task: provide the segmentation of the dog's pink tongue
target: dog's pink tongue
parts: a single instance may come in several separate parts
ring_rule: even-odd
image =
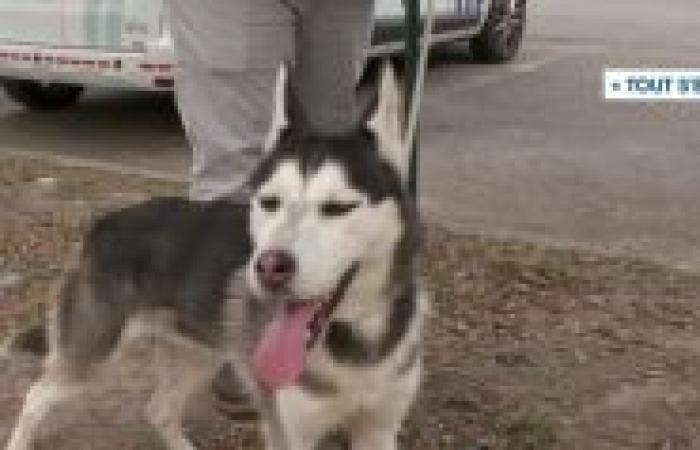
[[[294,383],[299,377],[303,369],[305,357],[307,332],[308,326],[314,316],[316,309],[316,305],[296,305],[280,310],[264,330],[260,341],[253,355],[253,367],[259,382],[271,390],[279,389]]]

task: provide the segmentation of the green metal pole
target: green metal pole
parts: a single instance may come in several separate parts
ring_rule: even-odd
[[[418,70],[419,55],[421,28],[420,0],[405,0],[405,79],[406,117],[408,117],[415,87]],[[417,203],[418,196],[418,176],[419,156],[418,133],[416,133],[416,137],[412,145],[409,178],[409,191]]]

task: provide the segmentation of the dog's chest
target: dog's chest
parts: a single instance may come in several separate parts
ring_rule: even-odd
[[[407,339],[390,357],[378,363],[361,366],[353,366],[339,363],[327,352],[312,352],[307,361],[307,370],[298,387],[291,390],[286,399],[291,399],[294,406],[303,410],[307,407],[319,413],[318,420],[327,422],[330,427],[344,424],[361,414],[369,412],[374,415],[383,416],[400,416],[404,414],[406,404],[411,402],[415,395],[420,380],[421,366],[419,361],[406,370],[401,366],[411,349]]]
[[[347,329],[342,333],[349,333],[341,343],[343,348],[335,348],[329,344],[329,336],[326,334],[324,345],[320,345],[308,354],[306,364],[307,378],[325,388],[324,390],[342,397],[349,395],[348,402],[357,397],[357,392],[388,392],[388,388],[413,369],[419,362],[416,351],[420,346],[420,320],[415,316],[406,326],[401,338],[392,343],[392,347],[387,350],[384,336],[391,330],[385,326],[382,333],[377,331],[376,324],[372,323],[371,333],[366,333],[353,322],[342,322]],[[319,386],[310,386],[312,391]]]

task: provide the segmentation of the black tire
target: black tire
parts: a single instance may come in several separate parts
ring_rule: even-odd
[[[486,21],[480,33],[470,40],[471,53],[476,61],[489,63],[501,63],[511,61],[519,51],[524,36],[526,21],[526,0],[492,0],[491,7]]]
[[[60,83],[56,83],[42,84],[35,81],[10,79],[1,82],[7,96],[14,101],[21,104],[30,109],[35,110],[47,111],[64,109],[76,103],[80,97],[84,88],[79,85]]]

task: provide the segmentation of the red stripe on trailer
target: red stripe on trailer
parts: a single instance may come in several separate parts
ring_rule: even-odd
[[[174,65],[170,63],[142,63],[138,65],[140,69],[147,72],[151,72],[155,71],[162,72],[169,72],[174,69]]]

